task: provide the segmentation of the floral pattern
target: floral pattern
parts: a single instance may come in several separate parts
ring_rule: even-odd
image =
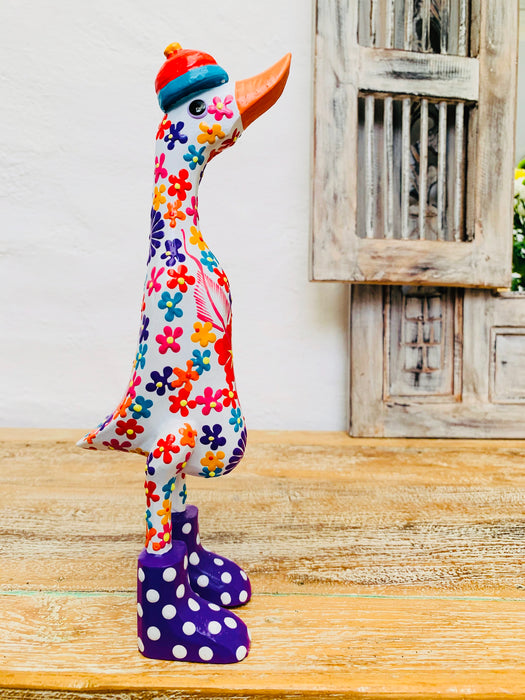
[[[147,456],[145,488],[146,502],[146,542],[149,551],[162,552],[171,541],[171,507],[182,510],[187,498],[186,475],[216,478],[231,471],[243,457],[246,441],[246,429],[238,398],[233,368],[230,283],[217,258],[205,242],[199,226],[198,188],[205,167],[210,158],[236,141],[243,129],[238,109],[230,87],[226,84],[198,95],[207,103],[201,119],[190,119],[185,103],[163,115],[157,131],[147,274],[144,289],[138,349],[134,358],[132,374],[124,396],[113,413],[83,439],[83,447],[134,452]]]

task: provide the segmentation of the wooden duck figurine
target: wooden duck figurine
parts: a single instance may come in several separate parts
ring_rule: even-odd
[[[226,73],[210,55],[171,44],[165,51],[166,60],[158,73],[155,86],[163,116],[157,132],[150,244],[139,341],[129,385],[122,401],[103,423],[77,443],[87,449],[108,449],[137,452],[146,456],[146,544],[138,563],[138,647],[145,657],[216,663],[241,661],[249,651],[247,626],[229,608],[245,604],[252,594],[248,577],[237,564],[201,547],[196,507],[187,505],[186,474],[211,479],[231,472],[241,460],[246,446],[246,430],[236,388],[231,349],[231,298],[228,277],[204,240],[199,227],[198,186],[207,162],[238,139],[244,129],[276,102],[285,86],[291,59],[289,54],[263,74],[232,84]]]

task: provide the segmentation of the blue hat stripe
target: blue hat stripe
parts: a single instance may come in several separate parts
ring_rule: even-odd
[[[217,65],[208,65],[191,69],[183,75],[179,76],[171,81],[160,90],[158,94],[158,99],[161,109],[165,112],[169,111],[183,102],[190,96],[207,90],[225,83],[228,81],[228,75],[222,68]]]

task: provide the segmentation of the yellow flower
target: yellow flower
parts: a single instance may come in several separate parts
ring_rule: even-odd
[[[160,205],[166,202],[166,197],[162,196],[166,189],[165,185],[161,185],[159,189],[156,185],[154,188],[153,207],[154,211],[158,211]]]
[[[201,231],[196,228],[195,226],[191,226],[190,229],[191,236],[190,237],[189,242],[194,245],[197,245],[201,251],[206,249],[206,244],[202,237]]]
[[[211,322],[205,322],[203,326],[199,321],[194,324],[195,333],[191,335],[192,342],[199,343],[202,347],[206,347],[210,343],[214,343],[216,339],[216,335],[211,331],[212,327],[213,327]]]

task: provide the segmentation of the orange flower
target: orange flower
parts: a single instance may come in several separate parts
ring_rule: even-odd
[[[166,186],[162,184],[159,189],[156,185],[154,188],[153,207],[157,212],[160,206],[160,205],[166,202],[166,197],[162,195],[166,190]]]
[[[187,369],[185,370],[178,368],[173,368],[173,373],[177,375],[177,379],[171,382],[171,386],[174,388],[178,388],[184,385],[184,389],[190,392],[191,388],[191,382],[198,380],[200,375],[197,371],[193,370],[193,361],[188,359],[187,364]]]
[[[131,404],[132,400],[132,396],[126,395],[121,403],[117,408],[113,416],[114,419],[118,417],[124,418],[126,417],[127,409]]]
[[[210,128],[205,122],[201,122],[199,127],[203,133],[198,135],[197,140],[199,143],[204,144],[205,143],[214,144],[217,138],[221,139],[225,137],[220,124],[215,123]]]
[[[191,235],[190,236],[189,242],[194,245],[197,245],[201,251],[206,249],[206,244],[202,237],[201,231],[194,226],[190,226],[190,231]]]
[[[157,511],[157,515],[162,516],[161,521],[163,525],[167,524],[170,519],[171,515],[171,501],[172,500],[168,499],[163,501],[163,507]]]
[[[192,334],[191,337],[192,342],[199,343],[202,347],[206,347],[210,343],[214,343],[216,339],[216,335],[210,330],[214,327],[211,322],[205,322],[203,326],[199,321],[194,324],[195,333]]]
[[[167,207],[168,211],[164,214],[163,218],[170,221],[170,227],[175,228],[176,226],[177,219],[181,220],[185,220],[186,216],[182,211],[179,211],[182,205],[182,201],[178,200],[174,203],[168,203]]]
[[[208,468],[210,475],[218,469],[220,469],[225,465],[221,460],[225,457],[225,453],[221,451],[214,453],[212,451],[208,451],[205,457],[200,460],[201,465]]]
[[[197,432],[189,423],[185,423],[183,428],[179,428],[179,433],[183,436],[180,442],[181,446],[188,446],[192,448],[195,446],[195,437],[197,436]]]

